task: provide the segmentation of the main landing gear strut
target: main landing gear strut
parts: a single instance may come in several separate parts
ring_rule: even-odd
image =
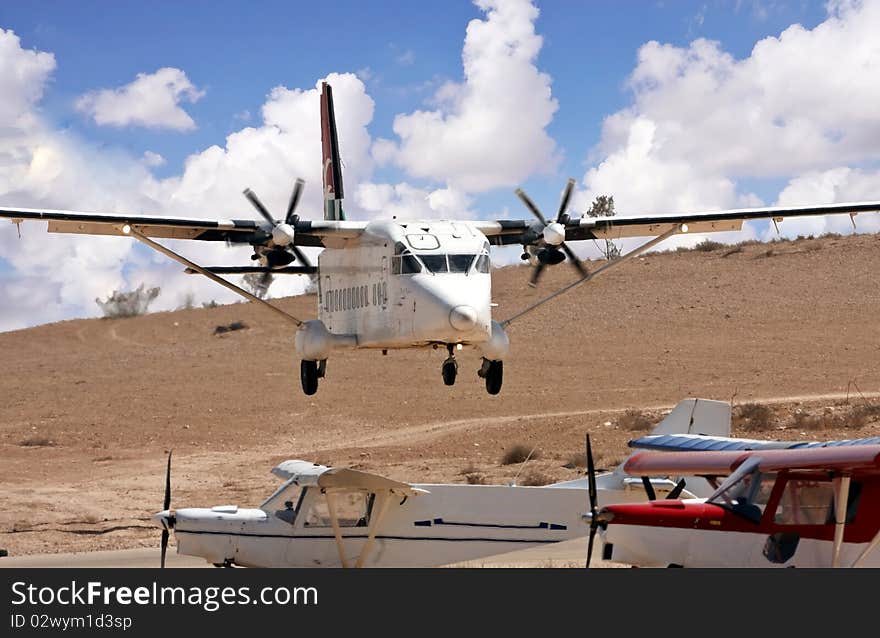
[[[303,392],[307,395],[313,395],[317,392],[319,379],[325,377],[326,365],[326,359],[318,361],[301,360],[301,380]]]
[[[478,376],[484,378],[486,383],[486,389],[489,394],[494,395],[498,394],[501,390],[503,378],[503,362],[500,360],[493,361],[485,358],[482,359],[482,365],[478,372]]]

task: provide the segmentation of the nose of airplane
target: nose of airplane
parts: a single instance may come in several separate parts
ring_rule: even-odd
[[[169,529],[173,527],[173,517],[170,510],[163,510],[153,515],[151,519],[156,526],[163,529]]]
[[[477,322],[477,312],[473,307],[465,305],[460,305],[453,308],[450,312],[449,320],[452,326],[456,330],[464,332],[473,329]]]

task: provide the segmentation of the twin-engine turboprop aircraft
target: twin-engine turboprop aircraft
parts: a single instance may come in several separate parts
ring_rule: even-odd
[[[331,86],[322,84],[321,117],[325,206],[323,221],[302,220],[296,212],[304,182],[297,180],[284,218],[276,219],[249,188],[243,191],[263,219],[217,219],[143,216],[124,213],[103,214],[10,207],[0,208],[0,216],[18,224],[26,220],[47,220],[49,232],[130,236],[250,300],[266,306],[296,326],[295,347],[301,362],[302,391],[314,395],[332,352],[346,348],[367,348],[385,351],[398,348],[446,347],[448,355],[441,368],[443,382],[452,386],[457,376],[456,350],[465,346],[477,348],[483,356],[478,373],[490,394],[498,394],[503,384],[503,362],[510,350],[506,326],[545,303],[676,234],[740,230],[744,220],[773,219],[775,223],[792,216],[851,215],[880,210],[880,202],[747,209],[682,214],[603,217],[574,217],[567,211],[575,181],[567,182],[555,217],[549,221],[522,190],[515,191],[535,220],[406,221],[391,219],[362,222],[346,220],[343,209],[343,186]],[[530,284],[535,285],[544,268],[568,260],[579,275],[572,283],[500,322],[491,313],[490,245],[523,245],[522,258],[535,266]],[[304,321],[220,277],[219,274],[262,273],[265,286],[274,274],[312,274],[318,279],[318,318]],[[257,266],[201,267],[151,238],[170,238],[252,245]],[[588,272],[565,242],[572,241],[655,236],[633,250]],[[324,247],[315,268],[299,247]]]
[[[175,533],[178,554],[198,556],[218,566],[285,567],[425,567],[466,561],[584,536],[586,531],[579,518],[586,499],[587,478],[538,487],[510,485],[410,484],[350,468],[331,468],[300,460],[284,461],[271,471],[284,481],[257,509],[226,505],[207,508],[171,508],[171,461],[168,457],[164,506],[152,519],[162,530],[161,563],[163,567],[170,533]],[[600,503],[643,501],[649,495],[697,497],[711,494],[712,486],[703,479],[652,478],[626,475],[621,466],[593,478]],[[654,429],[655,436],[683,433],[725,436],[730,433],[730,409],[727,403],[689,398],[679,403]]]

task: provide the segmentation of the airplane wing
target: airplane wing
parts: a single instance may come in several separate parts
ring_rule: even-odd
[[[414,495],[428,493],[423,489],[414,487],[409,484],[397,481],[378,475],[348,468],[332,468],[302,460],[288,460],[281,463],[272,469],[272,473],[287,481],[293,480],[297,485],[306,486],[316,486],[327,489],[361,489],[375,492],[380,491],[387,491],[402,495]]]
[[[743,222],[750,220],[772,219],[778,222],[788,217],[810,217],[843,214],[854,216],[861,213],[880,212],[880,201],[805,206],[752,208],[688,213],[653,214],[604,217],[585,217],[567,219],[563,225],[565,229],[565,241],[575,241],[597,239],[617,239],[660,235],[683,224],[687,226],[687,233],[703,233],[741,230]],[[474,222],[475,226],[488,236],[490,242],[496,245],[502,245],[534,242],[542,230],[541,226],[526,220],[495,220],[497,221]]]
[[[630,448],[658,451],[738,451],[780,449],[803,449],[823,447],[839,447],[861,445],[880,445],[880,437],[870,437],[858,439],[829,441],[773,441],[695,434],[662,434],[660,435],[650,435],[631,440],[628,444]]]
[[[625,472],[635,475],[660,475],[669,474],[691,476],[725,476],[731,474],[746,460],[753,457],[758,459],[758,470],[762,472],[773,472],[783,470],[823,470],[843,472],[880,473],[880,445],[851,445],[832,447],[818,447],[802,449],[781,449],[742,451],[713,451],[657,453],[645,452],[631,457],[624,466]]]
[[[47,221],[49,232],[125,236],[124,227],[128,226],[148,237],[236,243],[258,245],[268,245],[272,239],[273,226],[267,222],[250,219],[219,219],[149,216],[121,213],[98,213],[43,209],[10,208],[0,207],[0,219],[9,219],[16,224],[26,221]],[[294,231],[293,245],[301,246],[324,247],[342,243],[360,236],[366,226],[366,222],[324,221],[298,220],[291,224]]]

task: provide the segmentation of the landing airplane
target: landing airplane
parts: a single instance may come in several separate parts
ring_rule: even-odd
[[[343,181],[331,86],[322,82],[321,119],[325,207],[323,221],[304,220],[295,212],[305,183],[297,179],[284,217],[276,219],[249,188],[243,192],[263,220],[142,216],[123,213],[106,214],[7,207],[0,209],[0,216],[18,224],[27,220],[47,220],[49,232],[130,236],[251,301],[261,304],[296,326],[295,349],[301,361],[301,381],[304,394],[313,395],[326,372],[327,359],[336,350],[352,347],[386,351],[401,348],[446,347],[448,355],[440,368],[445,385],[455,384],[458,368],[455,352],[465,346],[477,348],[483,356],[478,376],[483,378],[489,395],[501,392],[504,360],[509,352],[508,326],[545,303],[644,252],[675,234],[740,230],[745,220],[772,219],[776,223],[787,217],[861,213],[880,211],[880,201],[795,207],[759,208],[681,214],[604,217],[574,217],[567,211],[575,184],[571,178],[565,186],[555,217],[548,220],[534,202],[519,188],[516,193],[536,220],[407,221],[388,219],[365,222],[346,220],[343,207]],[[578,274],[578,279],[500,322],[491,313],[490,246],[517,245],[523,245],[522,259],[534,266],[530,284],[535,286],[544,268],[568,261]],[[261,272],[264,285],[273,274],[310,274],[318,279],[318,319],[302,320],[218,275]],[[201,267],[151,238],[221,241],[253,247],[252,259],[260,265],[236,267]],[[565,242],[655,236],[622,256],[588,272]],[[313,266],[299,247],[323,247],[317,266]]]
[[[171,509],[171,460],[169,455],[163,510],[153,516],[154,523],[162,529],[160,565],[164,566],[170,532],[174,532],[179,554],[201,557],[217,566],[284,567],[425,567],[466,561],[583,536],[587,533],[580,521],[587,481],[583,478],[540,487],[507,485],[411,484],[348,468],[332,468],[300,460],[283,461],[271,471],[284,481],[258,508],[240,508],[236,505]],[[613,471],[596,475],[597,498],[606,503],[644,501],[646,493],[687,497],[708,496],[713,488],[703,479],[695,478],[686,483],[663,477],[645,479],[623,473],[623,463]],[[684,400],[653,429],[656,435],[701,432],[722,437],[730,433],[730,412],[728,404],[696,398]]]
[[[713,567],[880,567],[880,467],[880,446],[865,439],[787,448],[721,451],[692,451],[635,454],[624,464],[625,471],[633,474],[702,476],[718,486],[709,499],[658,500],[645,504],[610,504],[588,515],[591,538],[598,528],[604,543],[602,559],[642,566]]]

